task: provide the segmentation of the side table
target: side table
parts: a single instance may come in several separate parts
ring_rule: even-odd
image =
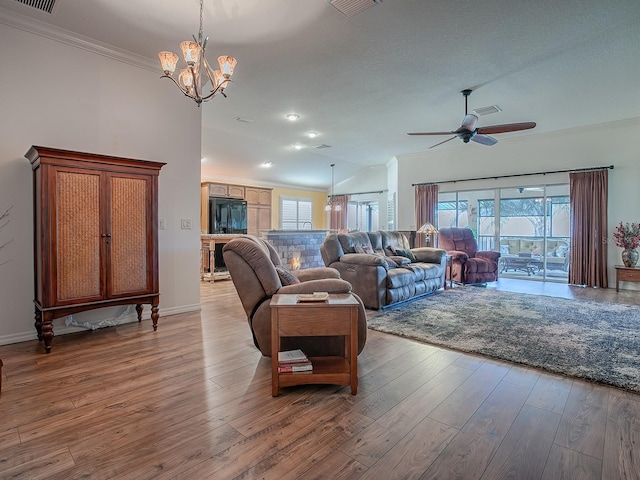
[[[352,395],[357,395],[358,311],[359,302],[350,294],[330,294],[328,300],[317,302],[298,302],[296,294],[276,294],[271,298],[272,396],[277,396],[281,387],[308,384],[327,384],[350,385]],[[278,355],[281,345],[281,338],[296,336],[345,336],[345,357],[330,356],[318,357],[310,357],[313,367],[312,372],[292,373],[278,373]]]
[[[451,254],[447,254],[445,255],[446,261],[446,269],[444,287],[445,291],[447,288],[447,275],[449,279],[449,288],[453,288],[453,269],[452,256]]]
[[[619,285],[620,281],[635,282],[640,282],[640,267],[628,267],[621,265],[615,265],[616,273],[616,292],[619,292]]]

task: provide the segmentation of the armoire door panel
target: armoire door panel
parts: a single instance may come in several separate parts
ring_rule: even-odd
[[[53,260],[57,272],[56,283],[56,303],[60,304],[75,300],[99,298],[104,296],[101,286],[101,258],[100,179],[100,174],[58,170],[55,175],[55,218],[52,226],[57,230],[52,237],[56,239],[56,247]]]
[[[110,236],[108,240],[110,244],[110,295],[115,296],[147,291],[150,287],[149,280],[149,247],[147,243],[149,236],[149,222],[151,218],[149,213],[150,199],[150,179],[146,177],[125,177],[112,175],[110,179],[111,191],[111,215]]]

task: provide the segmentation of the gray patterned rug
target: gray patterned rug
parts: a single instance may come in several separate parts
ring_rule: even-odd
[[[444,291],[385,311],[367,320],[369,328],[461,351],[475,353],[544,369],[553,372],[640,392],[640,307],[610,303],[604,303],[498,291],[479,287],[460,287]]]

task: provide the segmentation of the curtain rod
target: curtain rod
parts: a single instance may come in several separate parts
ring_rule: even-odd
[[[384,193],[387,190],[381,190],[377,191],[371,191],[365,192],[349,193],[339,194],[329,195],[329,197],[338,196],[358,195],[371,194],[375,193],[380,194]]]
[[[594,167],[575,169],[560,170],[543,172],[527,173],[519,174],[503,175],[484,177],[463,179],[432,182],[426,182],[411,184],[414,186],[434,184],[453,183],[480,180],[485,180],[516,177],[542,175],[560,173],[566,173],[597,170],[614,169],[614,165],[610,165],[608,166]]]

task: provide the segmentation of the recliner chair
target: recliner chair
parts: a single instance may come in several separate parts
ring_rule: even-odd
[[[457,283],[468,284],[481,284],[498,280],[499,272],[498,261],[501,253],[493,251],[477,251],[477,242],[472,231],[468,228],[445,227],[440,229],[438,233],[439,246],[451,255],[452,269],[452,280]],[[449,276],[449,268],[446,275]]]
[[[333,293],[352,293],[352,285],[341,278],[337,269],[322,267],[305,269],[288,272],[283,269],[279,256],[271,244],[255,236],[246,235],[233,239],[224,245],[222,250],[225,263],[245,311],[253,337],[254,343],[264,356],[271,357],[271,297],[278,293],[307,294],[319,291]],[[307,356],[344,356],[344,338],[340,336],[323,336],[321,337],[286,337],[282,339],[282,350],[302,349]],[[361,300],[354,294],[360,305],[358,309],[358,354],[362,351],[366,342],[367,332],[367,323],[365,310]],[[309,321],[322,322],[323,318],[310,318]]]

